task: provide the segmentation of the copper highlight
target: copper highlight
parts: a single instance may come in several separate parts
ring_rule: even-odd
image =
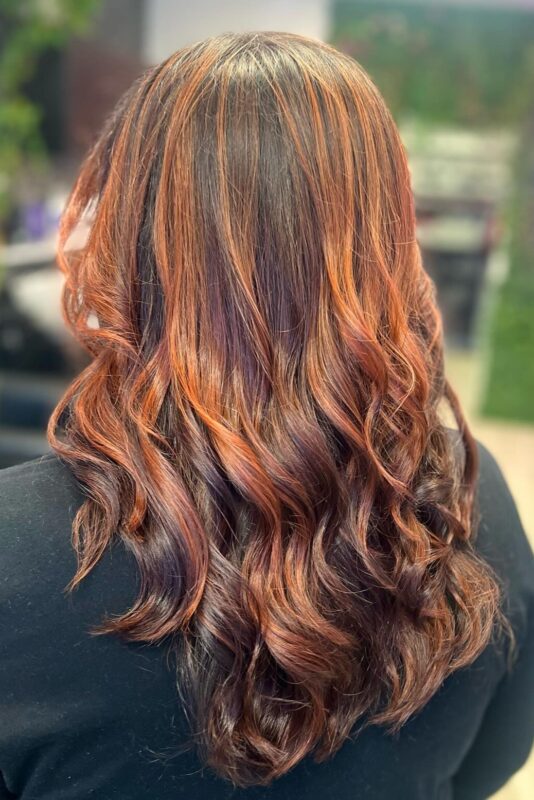
[[[58,260],[66,276],[62,307],[67,324],[93,358],[59,403],[48,425],[51,446],[78,478],[87,496],[72,526],[79,567],[67,590],[72,591],[93,568],[115,536],[134,554],[140,573],[140,596],[122,617],[105,619],[95,632],[119,634],[131,642],[166,643],[176,658],[177,683],[202,760],[237,786],[269,783],[311,753],[319,761],[330,757],[359,725],[378,724],[396,730],[429,700],[447,675],[474,660],[488,643],[501,613],[498,580],[475,551],[477,450],[460,406],[444,374],[442,332],[433,283],[425,271],[415,236],[415,212],[406,157],[396,126],[378,90],[358,63],[323,43],[293,34],[258,32],[212,37],[182,50],[140,77],[121,101],[83,165],[63,215]],[[452,408],[459,431],[447,429],[440,413],[442,400]],[[87,240],[75,248],[68,242],[82,223],[88,228]]]

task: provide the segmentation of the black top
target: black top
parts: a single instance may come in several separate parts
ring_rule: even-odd
[[[62,591],[75,572],[76,558],[70,543],[71,520],[83,497],[69,469],[52,454],[0,472],[0,798],[67,800],[94,798],[101,800],[153,800],[247,798],[346,800],[473,800],[493,794],[525,762],[534,737],[534,558],[507,486],[493,457],[479,444],[481,463],[479,494],[482,519],[476,545],[501,576],[506,586],[506,604],[518,638],[519,660],[507,674],[503,649],[491,644],[473,665],[450,675],[427,705],[394,736],[375,726],[367,729],[353,741],[348,740],[330,761],[317,765],[309,757],[269,787],[234,791],[231,786],[201,766],[192,750],[165,761],[157,757],[185,739],[187,729],[174,684],[174,674],[166,662],[163,647],[124,643],[116,636],[90,636],[86,629],[102,620],[104,612],[121,613],[134,601],[137,591],[137,569],[133,558],[117,538],[100,563],[70,596]]]

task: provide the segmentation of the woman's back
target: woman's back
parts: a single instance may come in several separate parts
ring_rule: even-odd
[[[492,643],[472,666],[451,675],[427,705],[394,736],[373,725],[345,744],[332,760],[318,765],[308,758],[270,786],[236,790],[206,769],[191,749],[175,754],[189,734],[183,708],[177,703],[174,671],[166,665],[164,646],[125,643],[112,636],[91,637],[87,630],[107,613],[123,613],[136,597],[138,578],[134,559],[117,540],[91,574],[71,596],[62,592],[77,563],[69,541],[72,517],[84,497],[69,471],[53,454],[0,472],[0,609],[0,772],[3,778],[0,797],[77,799],[84,797],[165,800],[207,798],[251,797],[295,800],[371,798],[375,800],[435,800],[487,798],[525,761],[534,733],[534,559],[507,486],[492,456],[479,444],[481,460],[480,495],[481,520],[477,546],[504,581],[507,601],[518,642],[517,662],[508,674],[502,648]]]
[[[443,797],[458,770],[481,791],[485,780],[467,755],[512,649],[511,623],[525,639],[533,559],[502,481],[484,453],[482,523],[475,501],[480,453],[444,371],[441,319],[416,239],[415,210],[406,155],[392,116],[372,81],[355,61],[323,43],[287,33],[254,33],[214,37],[185,48],[142,75],[121,101],[83,164],[62,217],[57,257],[66,277],[63,298],[64,320],[92,357],[52,413],[48,431],[53,457],[3,473],[3,636],[6,715],[1,767],[9,790],[28,798],[74,796],[164,797],[180,791],[214,797],[232,785],[252,794],[341,796],[342,788],[373,797]],[[489,733],[478,740],[472,761],[493,746],[505,702],[524,723],[520,749],[532,739],[520,668],[488,718]],[[490,764],[500,778],[511,771],[501,744]],[[503,572],[518,608],[507,609],[495,570]],[[459,432],[452,436],[441,416],[447,403]],[[218,777],[201,777],[202,766]]]

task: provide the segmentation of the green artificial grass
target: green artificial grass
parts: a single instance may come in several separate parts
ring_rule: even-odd
[[[534,274],[530,283],[517,282],[512,275],[499,298],[492,323],[491,332],[489,366],[489,374],[480,411],[482,415],[534,423]]]
[[[525,422],[534,422],[534,155],[530,144],[534,130],[534,116],[532,114],[524,128],[515,166],[515,184],[509,212],[510,242],[509,248],[510,268],[495,305],[489,324],[489,340],[485,349],[488,353],[488,376],[480,410],[482,415],[496,417]]]

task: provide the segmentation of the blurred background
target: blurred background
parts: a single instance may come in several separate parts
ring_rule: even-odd
[[[0,0],[0,468],[46,453],[45,425],[56,400],[87,359],[64,330],[58,305],[62,278],[54,262],[55,239],[60,212],[82,157],[120,95],[146,66],[157,62],[184,45],[220,32],[264,29],[294,31],[330,42],[362,63],[381,90],[396,119],[409,156],[418,217],[418,235],[426,266],[436,283],[445,325],[448,376],[462,399],[475,435],[488,446],[500,463],[516,499],[526,530],[534,541],[534,0],[194,0]],[[496,797],[505,800],[525,800],[534,796],[534,759]]]

